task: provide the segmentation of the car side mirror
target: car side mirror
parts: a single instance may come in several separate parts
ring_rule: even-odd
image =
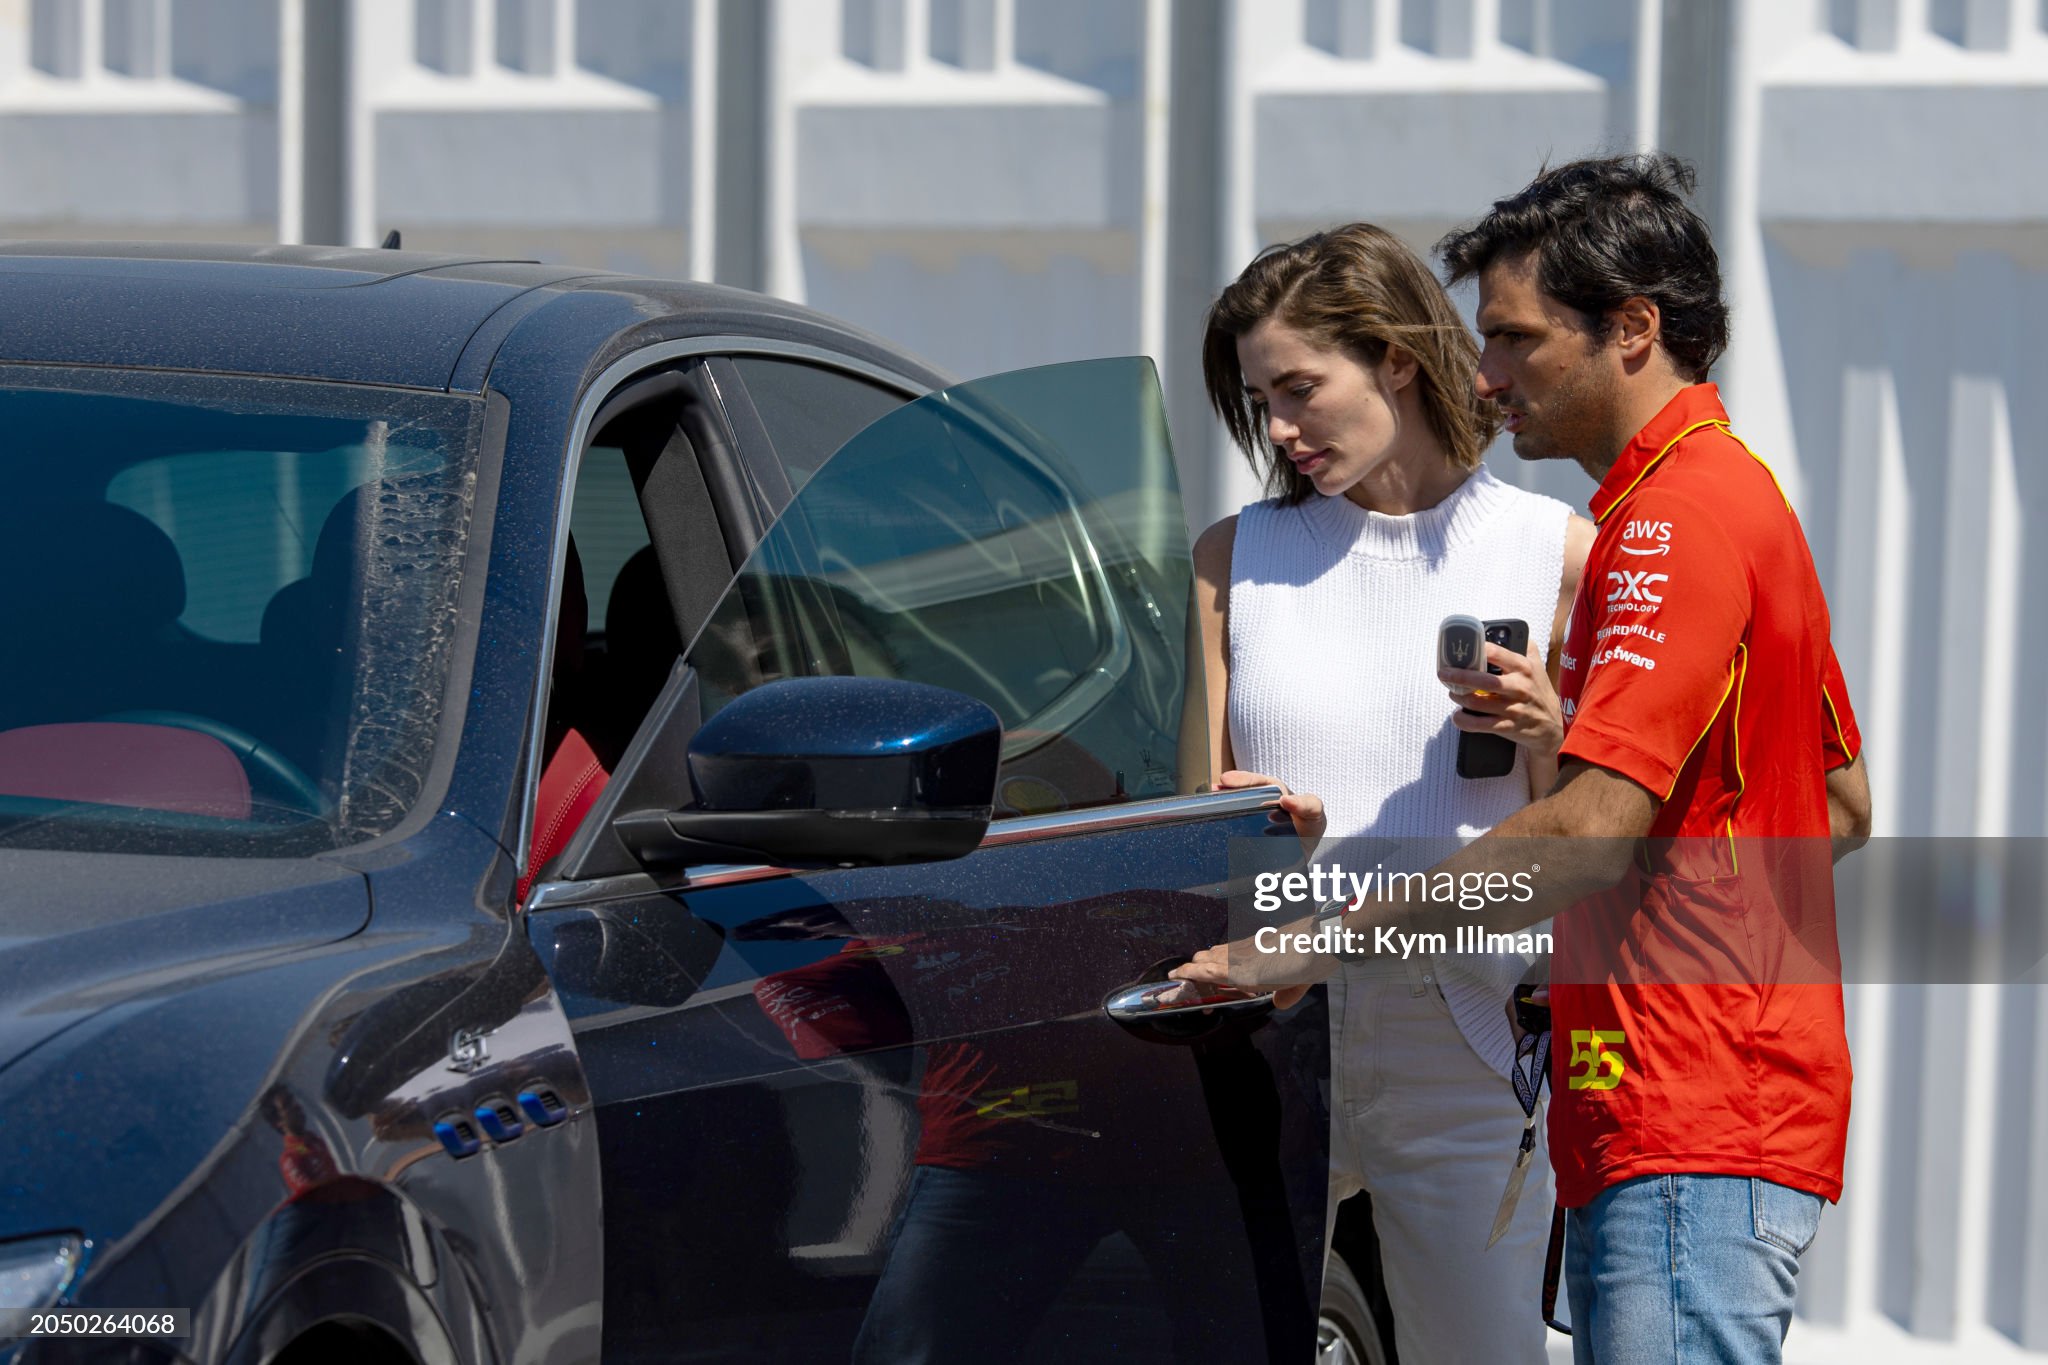
[[[959,858],[978,847],[991,817],[1001,754],[1002,724],[988,705],[948,689],[904,681],[857,677],[779,679],[735,698],[701,727],[688,745],[687,763],[694,803],[679,810],[633,812],[619,816],[613,826],[631,853],[648,868],[708,863],[763,863],[795,868],[870,866]]]

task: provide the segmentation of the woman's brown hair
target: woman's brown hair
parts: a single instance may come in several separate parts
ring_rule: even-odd
[[[1371,368],[1380,364],[1393,345],[1417,359],[1417,395],[1430,428],[1455,466],[1475,469],[1497,429],[1498,416],[1478,399],[1473,386],[1479,354],[1476,341],[1423,261],[1395,236],[1371,224],[1353,223],[1263,251],[1221,294],[1208,312],[1203,347],[1204,379],[1210,403],[1271,494],[1292,505],[1314,493],[1313,483],[1266,442],[1259,405],[1247,395],[1236,349],[1239,338],[1272,317],[1323,348],[1345,351]]]

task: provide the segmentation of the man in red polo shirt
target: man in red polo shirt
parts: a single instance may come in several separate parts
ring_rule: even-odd
[[[1850,1085],[1833,914],[1831,859],[1868,837],[1868,797],[1853,714],[1830,642],[1828,613],[1798,520],[1767,469],[1733,434],[1708,373],[1727,340],[1717,260],[1705,225],[1686,203],[1691,173],[1671,157],[1584,160],[1552,169],[1439,246],[1453,280],[1479,280],[1480,394],[1498,405],[1522,459],[1574,458],[1600,485],[1590,506],[1598,528],[1563,649],[1558,703],[1536,669],[1503,679],[1445,673],[1479,717],[1455,717],[1459,729],[1489,729],[1515,708],[1560,706],[1567,726],[1556,787],[1431,873],[1540,872],[1533,901],[1492,905],[1478,918],[1492,932],[1518,928],[1556,910],[1550,1152],[1571,1230],[1566,1266],[1578,1362],[1777,1362],[1791,1316],[1798,1259],[1815,1235],[1823,1201],[1839,1197]],[[1271,990],[1321,978],[1329,961],[1237,943],[1208,950],[1175,975]],[[1357,905],[1339,921],[1372,942],[1375,928],[1450,933],[1470,915],[1384,899]],[[1315,799],[1294,796],[1287,805],[1313,832]]]

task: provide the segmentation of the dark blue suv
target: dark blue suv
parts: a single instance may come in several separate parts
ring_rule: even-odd
[[[1325,1237],[1325,1038],[1320,995],[1281,1015],[1262,999],[1147,1015],[1104,1003],[1223,935],[1235,844],[1269,834],[1272,791],[1210,793],[1186,534],[1153,373],[1145,360],[1086,361],[958,384],[872,337],[797,307],[720,288],[387,251],[73,246],[0,248],[0,554],[9,586],[0,669],[0,1358],[219,1361],[1290,1360],[1382,1346],[1355,1284],[1317,1316]],[[185,1310],[183,1335],[68,1336],[55,1308]]]

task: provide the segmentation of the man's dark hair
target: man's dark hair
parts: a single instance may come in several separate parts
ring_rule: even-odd
[[[1728,325],[1717,256],[1706,224],[1687,201],[1696,181],[1692,168],[1667,152],[1580,160],[1543,169],[1524,190],[1495,202],[1483,220],[1446,235],[1436,246],[1452,284],[1474,277],[1498,260],[1534,250],[1540,289],[1583,315],[1591,329],[1630,296],[1641,296],[1655,302],[1661,314],[1661,342],[1679,370],[1695,382],[1703,381],[1726,347]]]

